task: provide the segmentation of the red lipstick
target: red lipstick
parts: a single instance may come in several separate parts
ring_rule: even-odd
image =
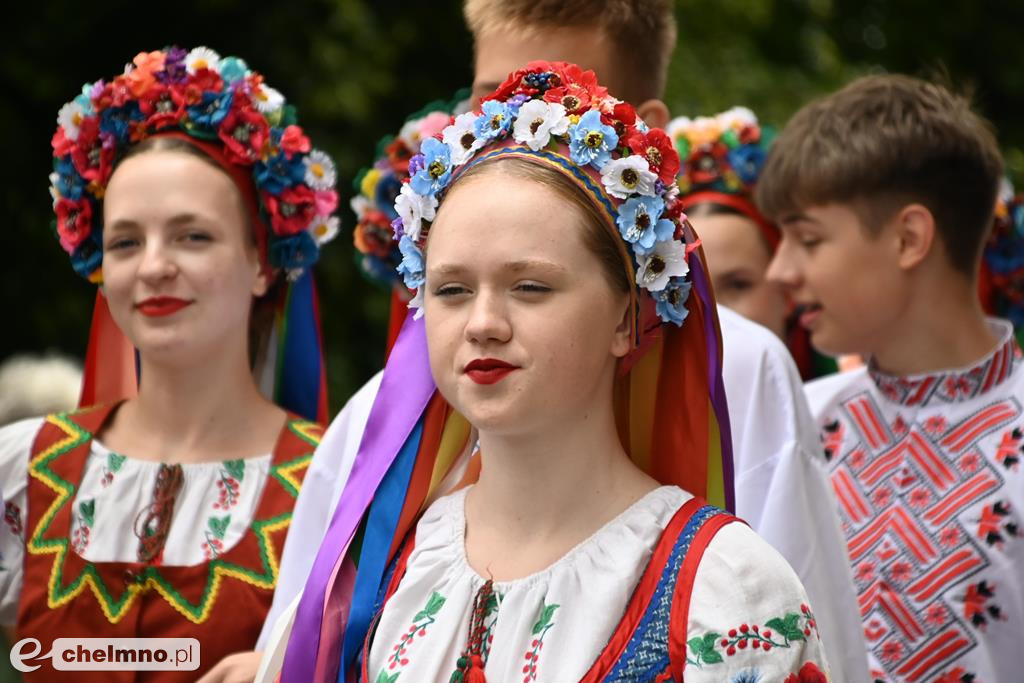
[[[799,324],[806,329],[810,330],[813,327],[821,313],[822,307],[817,304],[805,304],[798,307],[797,311]]]
[[[143,314],[150,317],[163,317],[174,313],[189,305],[192,302],[174,297],[159,296],[146,299],[136,304],[136,308]]]
[[[476,359],[467,364],[464,369],[465,374],[473,381],[478,384],[485,385],[495,384],[519,367],[497,359],[485,358],[483,359]]]

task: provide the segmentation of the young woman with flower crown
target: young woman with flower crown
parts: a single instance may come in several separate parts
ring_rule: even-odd
[[[86,369],[86,398],[107,401],[79,411],[26,420],[0,430],[0,476],[8,531],[0,548],[0,621],[15,639],[36,638],[44,654],[55,637],[173,637],[198,639],[202,650],[190,671],[76,672],[79,681],[171,681],[218,680],[238,667],[224,656],[253,647],[274,591],[279,557],[305,468],[319,439],[325,407],[317,312],[310,270],[322,245],[336,233],[333,163],[324,153],[313,150],[282,96],[237,58],[221,58],[208,48],[170,49],[138,55],[122,75],[90,84],[59,113],[52,179],[57,232],[76,272],[101,285]],[[134,347],[138,372],[125,393],[116,394],[124,364],[117,349]],[[51,680],[56,675],[49,659],[25,662],[40,666],[26,680]]]
[[[677,202],[675,183],[657,155],[630,154],[622,141],[649,133],[630,107],[608,96],[591,73],[565,63],[536,62],[516,73],[475,113],[461,115],[439,137],[425,140],[396,202],[403,275],[417,296],[388,360],[354,466],[291,623],[286,648],[270,646],[260,679],[299,682],[343,680],[560,681],[825,681],[827,675],[812,609],[794,573],[776,552],[721,508],[732,506],[728,425],[720,376],[721,354],[714,303],[698,243]]]

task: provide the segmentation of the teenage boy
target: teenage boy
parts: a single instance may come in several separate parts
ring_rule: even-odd
[[[768,276],[787,286],[805,310],[802,319],[818,349],[830,354],[857,353],[869,359],[868,367],[809,383],[806,391],[824,440],[855,577],[873,680],[956,683],[1021,680],[1021,649],[1024,621],[1024,539],[1019,539],[1024,480],[1019,468],[1024,440],[1024,366],[1009,323],[984,317],[976,292],[981,248],[991,224],[1002,165],[994,135],[966,100],[937,85],[905,76],[887,75],[861,78],[835,94],[809,104],[794,116],[775,142],[757,188],[760,207],[782,227],[783,239]]]
[[[724,376],[733,436],[737,513],[790,562],[806,588],[836,681],[862,681],[867,679],[863,639],[856,614],[851,575],[815,429],[804,400],[797,371],[784,345],[769,331],[720,306],[719,313],[724,343]],[[574,62],[586,69],[592,69],[613,94],[634,104],[639,115],[652,126],[663,126],[669,121],[668,107],[660,100],[677,31],[669,0],[468,0],[463,9],[475,43],[474,101],[492,91],[513,71],[536,59]],[[295,508],[291,536],[303,540],[286,547],[274,602],[258,647],[271,645],[273,624],[301,590],[353,462],[380,376],[376,377],[351,400],[326,433],[304,482],[304,492]],[[305,495],[310,485],[325,491],[326,495]],[[636,74],[653,74],[652,78],[639,78]]]

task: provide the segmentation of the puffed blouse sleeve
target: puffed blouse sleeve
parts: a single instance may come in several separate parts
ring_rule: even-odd
[[[686,641],[687,664],[684,673],[685,683],[749,683],[775,681],[782,683],[826,683],[831,678],[818,632],[813,609],[797,576],[781,555],[743,523],[735,522],[722,527],[707,547],[697,570],[689,608]]]
[[[43,418],[30,418],[0,428],[0,499],[2,510],[0,521],[0,626],[11,627],[15,625],[22,584],[27,502],[27,481],[29,460],[32,446],[43,422]]]

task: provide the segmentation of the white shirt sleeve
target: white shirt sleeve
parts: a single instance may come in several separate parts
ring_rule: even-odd
[[[737,514],[786,559],[803,583],[820,627],[820,632],[836,681],[869,681],[866,650],[853,578],[838,517],[837,504],[827,474],[819,436],[808,407],[796,366],[784,345],[773,333],[719,306],[724,348],[724,375],[733,441]]]
[[[288,535],[283,552],[273,603],[264,623],[256,648],[260,650],[266,648],[276,620],[302,591],[322,541],[353,466],[370,412],[380,385],[382,372],[378,372],[346,404],[329,426],[315,452],[295,505]]]
[[[43,418],[31,418],[0,428],[0,626],[13,627],[16,623],[22,585],[27,507],[27,488],[28,466],[32,446],[43,422]]]
[[[697,570],[689,607],[686,640],[687,665],[683,674],[687,683],[719,683],[723,681],[764,682],[789,680],[790,675],[805,672],[799,680],[819,680],[810,676],[808,669],[828,676],[829,666],[818,633],[817,616],[795,574],[783,558],[744,524],[733,522],[720,529],[705,551]],[[826,680],[847,680],[838,677]]]

